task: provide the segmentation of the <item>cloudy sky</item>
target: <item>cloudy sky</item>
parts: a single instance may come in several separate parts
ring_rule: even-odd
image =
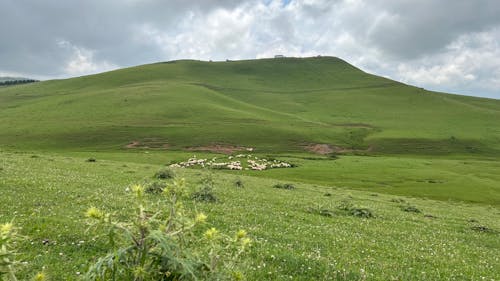
[[[500,98],[500,0],[247,0],[201,0],[197,1],[181,0],[1,0],[0,19],[0,76],[23,76],[44,79],[78,76],[146,63],[186,58],[209,60],[242,59],[272,57],[276,54],[295,56],[330,55],[340,57],[366,71],[430,89],[472,95]]]

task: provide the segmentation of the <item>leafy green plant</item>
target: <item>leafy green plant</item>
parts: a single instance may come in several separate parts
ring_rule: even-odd
[[[478,232],[490,233],[494,233],[496,232],[492,229],[486,226],[482,225],[473,225],[475,226],[471,226],[470,229]]]
[[[282,189],[291,190],[295,189],[295,186],[292,184],[288,183],[282,184],[280,183],[273,186],[273,187],[278,189]]]
[[[160,181],[154,181],[146,184],[145,188],[145,192],[151,194],[161,194],[166,187],[166,185],[164,182]]]
[[[358,207],[355,207],[353,203],[349,199],[345,199],[339,202],[341,203],[337,206],[337,209],[350,216],[353,216],[363,218],[371,218],[375,217],[374,213],[371,209]]]
[[[410,205],[405,205],[407,206],[401,206],[401,210],[406,212],[421,213],[421,210],[414,206]]]
[[[349,215],[357,217],[366,218],[370,218],[374,217],[373,211],[367,208],[351,208],[349,211]]]
[[[171,179],[175,178],[175,173],[172,169],[168,168],[165,168],[160,170],[155,174],[155,178],[160,179]]]
[[[218,201],[218,199],[216,195],[215,194],[214,189],[215,183],[212,174],[209,174],[204,177],[203,177],[201,181],[201,185],[200,189],[192,194],[191,198],[196,201],[200,202],[204,202],[213,203]]]
[[[18,233],[18,228],[12,223],[5,223],[0,225],[0,281],[16,281],[18,280],[15,274],[16,268],[20,263],[16,258],[18,254],[15,248],[15,244],[25,238]],[[45,272],[38,272],[31,280],[38,281],[43,281],[47,279]]]
[[[323,207],[319,205],[315,207],[310,207],[306,210],[310,213],[316,214],[327,217],[332,217],[335,215],[333,211],[329,209]]]
[[[104,228],[107,235],[109,247],[109,253],[99,259],[92,265],[84,276],[84,280],[132,280],[136,281],[159,280],[223,280],[232,277],[243,277],[237,269],[239,259],[252,242],[244,230],[240,230],[233,237],[222,234],[215,228],[210,228],[201,235],[201,229],[206,222],[207,216],[202,213],[192,214],[184,208],[181,201],[186,195],[185,181],[181,179],[175,181],[164,190],[160,199],[153,202],[147,201],[144,197],[144,187],[137,185],[132,188],[136,201],[135,214],[130,221],[120,221],[115,214],[105,212],[94,207],[89,208],[86,213],[86,217],[90,220],[92,228]]]
[[[15,241],[19,239],[17,232],[17,230],[12,223],[6,223],[0,225],[0,280],[17,280],[15,273],[14,268],[18,263],[16,260],[16,252],[14,246]]]
[[[218,201],[218,199],[216,195],[214,193],[212,188],[208,186],[204,186],[199,190],[198,191],[193,193],[192,195],[192,199],[199,202],[203,202],[214,203]]]
[[[239,177],[234,183],[236,187],[241,188],[245,187],[244,186],[244,183],[243,182]]]

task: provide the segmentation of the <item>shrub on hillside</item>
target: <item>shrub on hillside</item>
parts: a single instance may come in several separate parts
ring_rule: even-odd
[[[475,225],[470,227],[472,231],[473,230],[479,232],[489,233],[493,233],[496,232],[492,229],[486,226],[482,225]]]
[[[218,201],[218,199],[216,195],[214,193],[212,188],[207,186],[205,186],[198,190],[199,191],[193,193],[192,195],[192,199],[199,202],[203,202],[214,203]]]
[[[410,205],[405,205],[407,206],[401,206],[401,210],[405,211],[406,212],[421,213],[421,210],[414,206]]]
[[[370,208],[356,207],[349,199],[345,199],[341,201],[337,207],[340,211],[347,215],[362,218],[371,218],[375,217],[374,213]]]
[[[243,182],[239,177],[234,183],[235,186],[239,188],[243,188],[244,187],[244,183]]]
[[[194,192],[191,197],[194,200],[199,202],[203,202],[214,203],[218,201],[218,199],[214,191],[214,186],[215,184],[213,178],[211,174],[208,175],[204,177],[203,177],[201,181],[201,185],[198,191]]]
[[[171,179],[175,178],[175,173],[172,169],[168,168],[165,168],[160,170],[155,174],[155,178],[160,179]]]
[[[164,182],[160,181],[152,181],[154,182],[147,183],[145,187],[145,192],[151,194],[161,194],[164,190],[166,188],[166,184]]]
[[[276,184],[272,187],[279,189],[291,190],[295,189],[295,186],[293,184],[289,183],[282,184],[280,183],[278,184]]]
[[[374,217],[373,211],[367,208],[351,208],[349,211],[349,215],[362,218],[370,218]]]
[[[310,207],[306,210],[310,213],[316,214],[327,217],[332,217],[335,215],[333,211],[328,209],[321,206],[316,206],[318,207]]]

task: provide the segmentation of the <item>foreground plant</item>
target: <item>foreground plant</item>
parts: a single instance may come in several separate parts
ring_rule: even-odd
[[[108,254],[98,259],[89,269],[83,279],[89,280],[135,280],[139,281],[154,280],[209,280],[242,279],[242,274],[237,271],[238,260],[250,244],[251,240],[246,236],[246,232],[242,230],[232,237],[223,234],[214,228],[210,228],[204,232],[202,228],[208,217],[202,213],[191,214],[184,208],[181,199],[186,197],[185,181],[181,179],[166,187],[159,199],[152,203],[144,197],[144,187],[137,185],[132,188],[136,201],[135,214],[130,221],[119,221],[116,216],[93,207],[86,212],[86,216],[91,220],[92,226],[106,229],[110,250]]]
[[[17,231],[12,223],[6,223],[0,225],[0,280],[17,280],[14,271],[14,267],[17,263],[15,259],[16,253],[14,247],[14,243],[18,238]]]

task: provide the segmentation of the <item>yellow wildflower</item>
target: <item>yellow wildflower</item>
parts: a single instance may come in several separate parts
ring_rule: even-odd
[[[241,239],[245,237],[246,237],[247,233],[245,230],[240,230],[236,233],[236,237],[237,239]]]
[[[91,207],[86,211],[85,215],[86,217],[94,219],[103,219],[104,217],[104,212],[95,207]]]
[[[46,276],[44,272],[40,272],[36,274],[33,279],[35,281],[42,281],[46,280]]]
[[[211,228],[207,230],[204,235],[205,237],[206,238],[210,240],[215,239],[219,232],[216,228]]]
[[[242,243],[242,247],[244,248],[248,246],[250,246],[251,242],[251,239],[249,238],[243,238],[241,242]]]
[[[141,198],[144,192],[144,187],[141,185],[133,185],[135,186],[131,186],[133,187],[131,188],[134,193],[136,193],[136,196],[139,198]]]
[[[2,234],[6,234],[10,233],[13,229],[13,224],[11,223],[6,223],[1,225],[0,226],[0,233]]]
[[[201,224],[206,222],[207,217],[206,215],[202,213],[198,213],[195,218],[195,223]]]

